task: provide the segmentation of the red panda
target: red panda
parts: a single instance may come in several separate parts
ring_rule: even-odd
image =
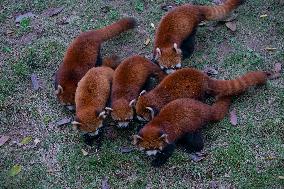
[[[128,58],[123,61],[117,68],[114,73],[113,79],[111,99],[112,106],[112,110],[111,115],[113,120],[117,122],[119,127],[127,127],[129,123],[133,118],[134,114],[133,109],[135,102],[133,99],[136,99],[146,83],[147,79],[151,76],[157,75],[158,80],[162,80],[166,76],[160,68],[155,64],[154,64],[149,60],[141,56],[136,55]]]
[[[265,84],[267,80],[271,76],[271,72],[260,71],[250,72],[236,79],[232,80],[219,80],[213,79],[208,76],[202,72],[192,68],[186,68],[179,70],[172,74],[165,77],[159,85],[151,91],[145,94],[140,95],[135,106],[136,113],[139,120],[149,121],[154,115],[160,111],[162,107],[171,101],[180,98],[186,98],[201,99],[205,94],[209,94],[214,95],[219,97],[226,96],[237,95],[245,91],[250,87],[256,85],[260,85]]]
[[[204,125],[211,121],[219,121],[223,119],[228,111],[231,101],[231,97],[221,97],[211,106],[196,100],[187,98],[178,99],[173,101],[169,103],[163,107],[158,115],[141,129],[138,134],[134,136],[133,144],[137,146],[141,151],[145,151],[149,155],[157,155],[155,159],[152,162],[152,166],[158,167],[164,164],[172,154],[175,148],[175,144],[178,140],[182,139],[186,141],[186,145],[192,145],[191,142],[197,142],[195,141],[190,141],[188,134],[189,135],[198,132]],[[203,142],[194,146],[192,147],[200,151],[203,147]],[[187,137],[186,140],[182,138]],[[201,140],[196,138],[195,140]]]
[[[77,84],[89,69],[96,66],[100,66],[102,62],[100,54],[100,45],[105,41],[135,26],[135,20],[132,18],[123,18],[115,23],[98,30],[94,30],[81,33],[79,36],[74,39],[67,49],[63,61],[60,65],[58,70],[55,75],[55,92],[60,102],[64,105],[74,105],[75,93],[77,86]]]
[[[107,115],[107,111],[105,108],[109,99],[111,91],[111,87],[112,79],[114,71],[111,68],[103,66],[104,67],[99,67],[91,68],[79,82],[76,91],[75,95],[76,113],[75,119],[72,123],[75,128],[82,132],[85,138],[91,138],[87,136],[94,136],[99,134],[99,130],[103,125],[103,121]],[[90,145],[91,141],[84,141]]]
[[[227,0],[224,4],[216,6],[202,6],[187,4],[177,7],[168,12],[161,20],[158,26],[155,36],[153,58],[160,66],[165,72],[169,74],[180,68],[182,59],[190,56],[194,49],[194,39],[195,33],[199,23],[204,20],[216,20],[220,19],[224,17],[237,7],[244,0]]]

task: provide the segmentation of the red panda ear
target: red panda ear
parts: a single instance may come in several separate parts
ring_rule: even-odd
[[[167,142],[165,143],[169,144],[168,135],[167,134],[163,134],[159,139],[164,140],[164,142]]]
[[[63,88],[60,84],[59,86],[58,84],[57,89],[55,92],[55,95],[57,95],[61,93],[63,93]]]
[[[103,120],[104,119],[107,117],[107,113],[106,110],[104,110],[100,112],[97,110],[96,109],[96,114],[98,118]]]
[[[109,107],[105,107],[105,110],[106,114],[111,114],[109,113],[113,111],[113,109]]]
[[[151,115],[151,119],[153,119],[155,115],[155,113],[153,109],[154,108],[148,107],[145,108],[150,111]]]
[[[139,96],[141,96],[145,94],[146,92],[146,90],[144,90],[140,92]]]
[[[174,48],[173,48],[176,52],[177,54],[181,54],[182,52],[180,48],[178,48],[177,43],[174,43]]]
[[[156,53],[155,60],[158,60],[161,56],[161,52],[160,48],[156,48]]]
[[[139,140],[143,140],[143,138],[142,137],[138,135],[134,135],[133,138],[133,144],[136,145],[137,144]]]
[[[130,101],[129,106],[130,107],[135,107],[137,101],[138,100],[134,99]]]

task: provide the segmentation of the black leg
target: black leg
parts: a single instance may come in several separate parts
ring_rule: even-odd
[[[101,55],[100,51],[100,47],[99,46],[98,53],[98,54],[95,66],[97,67],[101,66],[103,61]]]
[[[204,146],[204,144],[201,132],[199,131],[192,133],[188,133],[184,135],[184,136],[181,140],[181,141],[185,147],[187,152],[191,153],[194,152],[198,152],[202,150]]]
[[[161,152],[157,154],[156,158],[151,162],[151,165],[154,167],[159,167],[165,164],[170,157],[173,153],[176,147],[177,146],[173,143],[168,145],[167,145]]]
[[[99,149],[101,148],[103,139],[104,132],[104,128],[103,127],[99,129],[99,131],[98,135],[92,136],[89,134],[88,133],[83,135],[83,139],[85,143],[86,144],[90,146],[93,146],[94,142],[96,143],[96,149],[100,150]]]
[[[195,38],[196,30],[192,32],[190,36],[189,36],[182,42],[181,47],[182,52],[184,60],[185,58],[189,58],[192,54],[194,50],[195,42]]]

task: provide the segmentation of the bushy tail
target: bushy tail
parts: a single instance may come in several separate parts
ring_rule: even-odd
[[[227,1],[223,4],[214,6],[198,6],[199,9],[201,13],[202,20],[219,20],[223,18],[229,14],[232,11],[236,8],[245,1],[243,0],[225,0]]]
[[[120,58],[116,55],[112,55],[112,56],[107,57],[103,59],[102,66],[106,66],[112,68],[114,71],[120,63],[121,62]]]
[[[209,86],[208,86],[210,90],[214,95],[221,96],[226,96],[237,95],[247,90],[249,87],[257,85],[261,85],[265,84],[269,76],[269,72],[259,71],[253,71],[255,72],[250,72],[236,79],[232,80],[220,80],[210,79],[209,82]]]
[[[105,41],[118,35],[121,33],[133,28],[136,26],[136,20],[133,18],[124,18],[110,25],[98,30],[96,30],[96,35],[99,36],[101,41]]]
[[[212,110],[212,120],[210,121],[219,121],[223,119],[226,115],[228,112],[229,108],[231,104],[232,97],[230,96],[224,96],[226,97],[221,97],[217,99],[215,103],[211,106]]]

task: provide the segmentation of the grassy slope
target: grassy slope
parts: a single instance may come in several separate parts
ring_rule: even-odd
[[[165,1],[125,1],[121,0],[111,1],[83,1],[79,4],[73,0],[47,1],[9,1],[5,0],[0,2],[0,34],[0,134],[10,135],[12,140],[0,148],[0,188],[30,188],[31,184],[37,188],[99,188],[104,175],[108,177],[112,188],[145,188],[146,184],[149,188],[177,188],[194,187],[198,188],[215,187],[258,188],[282,188],[284,183],[278,176],[284,176],[284,148],[283,144],[284,132],[284,96],[283,77],[275,81],[271,81],[265,86],[254,89],[235,99],[232,108],[236,109],[239,120],[239,127],[232,127],[227,118],[219,123],[210,125],[204,130],[205,140],[205,150],[208,154],[207,158],[199,163],[190,162],[188,154],[178,149],[167,165],[160,169],[154,169],[149,166],[149,159],[139,152],[124,154],[119,153],[119,147],[131,145],[124,135],[132,135],[132,131],[119,131],[117,138],[105,141],[102,151],[83,157],[81,150],[84,146],[77,135],[68,127],[56,128],[55,122],[72,114],[58,105],[53,93],[53,75],[60,62],[68,43],[81,31],[101,27],[127,15],[137,17],[139,24],[138,29],[106,43],[103,48],[103,54],[116,53],[122,57],[137,53],[151,57],[151,45],[145,48],[143,44],[148,36],[153,39],[154,29],[149,26],[152,21],[155,25],[164,13],[159,6]],[[250,70],[271,68],[275,63],[284,61],[283,43],[284,25],[283,7],[277,4],[278,0],[251,0],[238,9],[237,33],[233,34],[222,25],[215,27],[212,32],[209,27],[200,27],[197,36],[197,45],[195,53],[190,60],[186,60],[185,64],[202,69],[206,64],[218,68],[219,72],[218,78],[233,78]],[[26,135],[42,140],[36,148],[31,143],[22,147],[14,146],[11,141],[21,141]],[[22,22],[20,27],[16,27],[14,21],[15,15],[31,11],[38,17]],[[31,89],[30,73],[36,73],[40,80],[42,88],[36,92]],[[45,16],[45,10],[51,7],[56,7],[65,5],[63,12],[52,18]],[[9,177],[9,170],[15,164],[23,165],[23,170],[15,177]],[[57,23],[67,18],[71,22],[65,26]],[[276,47],[277,51],[269,52],[265,51],[264,47]],[[101,13],[100,8],[106,6],[110,7],[108,13]],[[8,29],[14,32],[11,36],[4,35]],[[199,0],[195,2],[206,4],[208,0]],[[258,18],[263,14],[268,14],[267,18]],[[182,3],[187,1],[175,1]]]

